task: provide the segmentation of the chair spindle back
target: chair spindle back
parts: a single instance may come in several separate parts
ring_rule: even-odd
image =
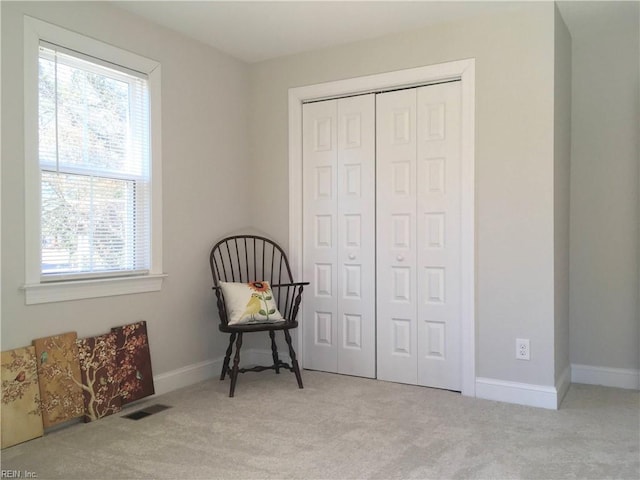
[[[218,282],[233,282],[244,283],[260,281],[268,281],[272,287],[273,293],[280,312],[287,318],[293,313],[293,308],[297,314],[297,305],[294,305],[294,297],[295,289],[290,287],[277,287],[277,285],[294,283],[290,266],[285,253],[279,246],[272,241],[264,237],[252,235],[237,235],[221,239],[212,249],[210,255],[210,263],[214,286],[220,302],[222,300]],[[225,311],[220,317],[226,317]],[[226,324],[226,318],[220,319]]]

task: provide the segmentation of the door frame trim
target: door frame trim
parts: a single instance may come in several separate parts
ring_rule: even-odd
[[[302,126],[302,106],[305,102],[380,91],[397,88],[404,88],[451,80],[460,80],[462,97],[461,166],[461,215],[462,227],[461,231],[462,299],[461,349],[462,357],[462,395],[475,397],[476,368],[475,273],[475,58],[456,61],[305,86],[290,88],[288,93],[289,135],[289,257],[295,278],[302,278],[303,241]],[[303,333],[298,336],[299,359],[303,360]],[[300,328],[304,329],[304,318],[300,317]]]

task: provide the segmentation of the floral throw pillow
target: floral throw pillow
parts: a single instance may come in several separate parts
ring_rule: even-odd
[[[229,325],[259,323],[273,323],[285,320],[284,319],[277,308],[269,282],[265,281],[245,283],[220,282],[225,301]]]

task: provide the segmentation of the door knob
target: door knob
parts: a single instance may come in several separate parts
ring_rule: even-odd
[[[356,257],[356,255],[352,253],[348,255],[348,257],[350,260],[354,260]]]
[[[397,255],[396,260],[400,262],[402,262],[404,259],[405,258],[401,255]]]

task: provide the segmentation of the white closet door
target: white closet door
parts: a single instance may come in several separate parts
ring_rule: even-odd
[[[337,372],[337,320],[338,316],[337,253],[337,100],[307,104],[303,106],[303,224],[304,229],[303,250],[304,278],[311,279],[310,288],[305,290],[303,317],[304,346],[303,350],[304,366],[311,369]]]
[[[417,159],[417,220],[418,314],[418,384],[454,390],[461,390],[461,161],[461,102],[460,81],[418,88],[417,94],[418,110]]]
[[[375,377],[375,146],[375,98],[374,94],[308,104],[303,105],[303,217],[304,232],[303,251],[305,276],[312,279],[311,289],[305,291],[303,318],[305,368],[369,377]]]
[[[417,144],[416,139],[416,88],[377,95],[376,111],[377,185],[376,203],[377,231],[377,368],[379,379],[413,384],[417,384],[417,352],[416,245],[416,196],[415,189]]]
[[[460,226],[461,218],[460,127],[460,82],[453,82],[382,94],[377,96],[377,302],[378,345],[377,357],[378,379],[456,390],[461,389],[461,307],[461,287]]]
[[[371,94],[338,100],[338,169],[337,180],[338,190],[337,261],[340,271],[338,278],[338,373],[375,378],[375,372],[375,195],[375,96]]]

